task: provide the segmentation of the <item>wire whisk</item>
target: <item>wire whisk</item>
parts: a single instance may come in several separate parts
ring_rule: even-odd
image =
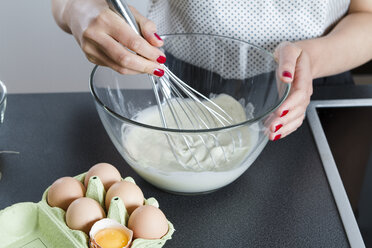
[[[233,118],[224,110],[210,99],[194,89],[180,79],[164,65],[164,76],[159,78],[149,75],[156,100],[162,124],[164,128],[168,128],[193,130],[208,129],[227,126],[234,124]],[[217,154],[222,154],[222,160],[228,161],[228,157],[224,147],[220,144],[219,137],[211,133],[205,134],[189,132],[191,134],[165,134],[168,143],[178,163],[188,170],[210,170],[218,167]],[[140,35],[139,28],[125,0],[106,0],[112,10],[124,18],[136,33]],[[229,153],[235,153],[236,142],[232,134],[228,134],[232,141],[232,151]],[[200,163],[206,160],[211,161],[211,163]],[[202,148],[205,152],[199,152]]]

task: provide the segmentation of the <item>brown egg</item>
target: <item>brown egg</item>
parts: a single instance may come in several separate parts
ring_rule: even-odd
[[[84,183],[85,187],[88,187],[88,184],[90,177],[95,176],[99,177],[106,191],[110,188],[110,186],[117,182],[121,181],[121,176],[119,172],[113,165],[106,163],[99,163],[90,168],[85,177]]]
[[[112,185],[107,192],[105,202],[107,212],[108,211],[110,204],[112,198],[117,196],[118,197],[122,200],[129,214],[130,214],[138,207],[142,205],[143,205],[144,200],[144,196],[140,188],[135,184],[131,182],[125,181],[121,181]]]
[[[98,202],[90,198],[84,197],[78,199],[71,203],[67,210],[66,215],[66,220],[67,226],[74,230],[79,230],[84,232],[88,234],[90,230],[94,223],[101,219],[106,217],[104,210],[102,208]]]
[[[85,195],[86,190],[84,186],[81,182],[74,178],[70,177],[62,177],[54,182],[49,189],[47,195],[47,201],[49,205],[53,207],[57,207],[61,208],[66,211],[69,205],[75,200]]]
[[[158,239],[164,236],[168,231],[168,222],[163,212],[159,209],[153,206],[149,205],[144,205],[139,207],[133,211],[129,218],[128,223],[128,228],[132,230],[134,238],[153,239]]]

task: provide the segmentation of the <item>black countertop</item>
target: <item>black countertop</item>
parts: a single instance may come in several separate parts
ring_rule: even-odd
[[[74,176],[86,171],[94,164],[102,161],[114,164],[124,176],[132,176],[143,191],[146,197],[154,197],[160,202],[160,207],[174,225],[176,230],[171,241],[167,241],[165,247],[335,247],[349,247],[348,242],[308,124],[306,120],[297,131],[283,140],[269,143],[255,162],[243,175],[230,185],[214,193],[197,196],[181,196],[169,194],[155,188],[135,174],[114,148],[97,115],[92,98],[89,93],[61,93],[57,94],[21,94],[9,95],[5,120],[0,129],[0,150],[20,151],[20,154],[0,154],[0,170],[3,174],[0,183],[0,209],[18,202],[39,202],[45,189],[57,179],[63,176]],[[372,97],[372,86],[322,87],[314,91],[313,99],[336,98]]]

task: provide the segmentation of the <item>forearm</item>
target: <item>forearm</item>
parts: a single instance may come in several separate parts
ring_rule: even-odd
[[[309,40],[300,41],[296,43],[298,45],[309,54],[311,62],[311,69],[313,78],[317,78],[336,74],[356,67],[372,59],[372,13],[366,12],[359,12],[349,14],[338,23],[329,34],[323,37]]]
[[[66,7],[68,4],[70,0],[52,0],[52,12],[55,20],[59,27],[63,30],[68,33],[71,33],[71,31],[65,19],[65,15],[64,15]]]

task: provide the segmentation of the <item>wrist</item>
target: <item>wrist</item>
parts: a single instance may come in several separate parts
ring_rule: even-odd
[[[63,30],[68,33],[71,33],[71,31],[65,19],[66,6],[69,4],[70,0],[53,0],[52,3],[52,13],[55,20],[58,26]]]
[[[71,28],[71,23],[70,19],[71,8],[72,2],[75,2],[71,0],[67,0],[64,2],[64,6],[62,6],[61,10],[61,14],[60,18],[61,18],[63,24],[66,26],[69,33],[72,33]]]
[[[311,40],[301,40],[303,41],[298,41],[294,43],[296,45],[301,48],[303,54],[304,53],[305,53],[309,59],[310,65],[311,76],[313,80],[314,79],[317,78],[319,74],[316,64],[316,57],[313,56],[315,52],[314,50],[315,50]]]
[[[66,24],[73,35],[79,44],[80,46],[82,43],[82,39],[84,31],[86,30],[93,20],[97,18],[103,10],[108,9],[108,6],[105,0],[66,0],[66,5],[62,15],[63,20]]]

